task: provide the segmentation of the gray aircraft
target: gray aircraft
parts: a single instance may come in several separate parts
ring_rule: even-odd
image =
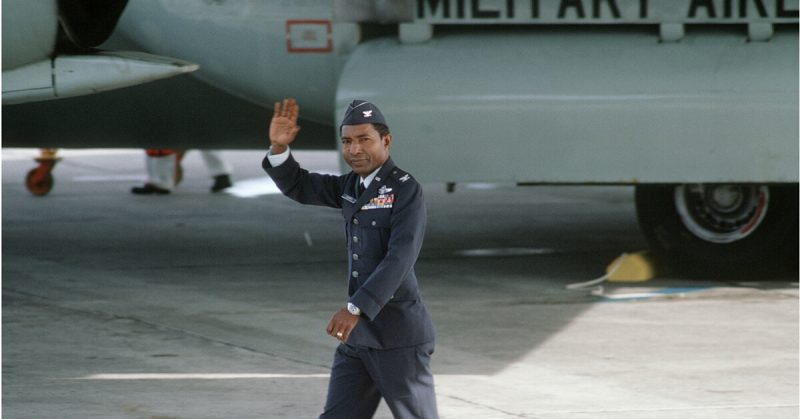
[[[798,0],[291,0],[157,0],[71,1],[44,0],[3,2],[3,104],[58,95],[59,49],[68,52],[99,44],[114,29],[150,53],[187,60],[176,66],[183,71],[199,63],[198,79],[238,97],[267,107],[284,97],[296,97],[308,119],[332,128],[352,98],[366,99],[380,104],[396,137],[404,139],[392,149],[393,156],[426,182],[512,182],[522,185],[549,184],[635,184],[639,223],[653,250],[672,264],[707,272],[771,265],[777,259],[796,264],[798,220]],[[9,60],[15,68],[28,62],[56,81],[43,92],[7,90],[6,80],[15,69],[6,70],[6,51],[11,43],[15,54],[33,58]],[[74,71],[86,84],[99,79],[89,64]],[[106,146],[140,146],[111,139]],[[208,147],[230,148],[224,137]],[[21,30],[36,23],[50,32]],[[28,69],[20,79],[27,82],[36,76]],[[18,31],[22,41],[5,42]],[[54,42],[39,45],[40,35]],[[89,57],[107,54],[88,50]],[[261,138],[250,146],[263,148]]]

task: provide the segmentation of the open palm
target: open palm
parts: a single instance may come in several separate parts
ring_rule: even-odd
[[[283,102],[276,102],[274,106],[274,113],[270,124],[269,135],[270,141],[273,146],[287,146],[292,143],[300,130],[300,126],[297,125],[297,120],[299,116],[299,106],[294,99],[284,99]]]

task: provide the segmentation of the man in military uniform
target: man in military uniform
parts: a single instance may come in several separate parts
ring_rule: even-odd
[[[270,127],[270,150],[262,165],[285,195],[301,203],[341,208],[344,219],[349,259],[348,278],[348,301],[334,314],[327,327],[327,333],[341,342],[335,354],[325,409],[320,418],[372,418],[382,396],[396,418],[438,418],[430,360],[434,349],[435,331],[427,309],[420,296],[414,266],[422,245],[426,221],[426,213],[421,186],[407,173],[396,167],[389,156],[392,138],[383,115],[373,103],[360,100],[353,101],[348,108],[340,128],[343,157],[353,171],[342,176],[311,173],[301,168],[291,155],[289,147],[300,129],[297,123],[300,108],[292,98],[276,104]]]

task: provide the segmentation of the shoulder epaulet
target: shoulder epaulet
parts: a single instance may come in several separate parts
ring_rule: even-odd
[[[394,168],[391,173],[391,177],[398,181],[400,183],[405,183],[410,180],[413,179],[410,174],[398,168]]]

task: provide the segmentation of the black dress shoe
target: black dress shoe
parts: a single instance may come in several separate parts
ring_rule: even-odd
[[[215,193],[223,190],[233,186],[229,175],[225,174],[223,175],[219,175],[214,177],[214,183],[211,188],[211,192]]]
[[[157,194],[161,195],[170,194],[171,191],[166,189],[161,188],[149,183],[148,183],[140,187],[133,187],[130,191],[134,194],[144,195]]]

